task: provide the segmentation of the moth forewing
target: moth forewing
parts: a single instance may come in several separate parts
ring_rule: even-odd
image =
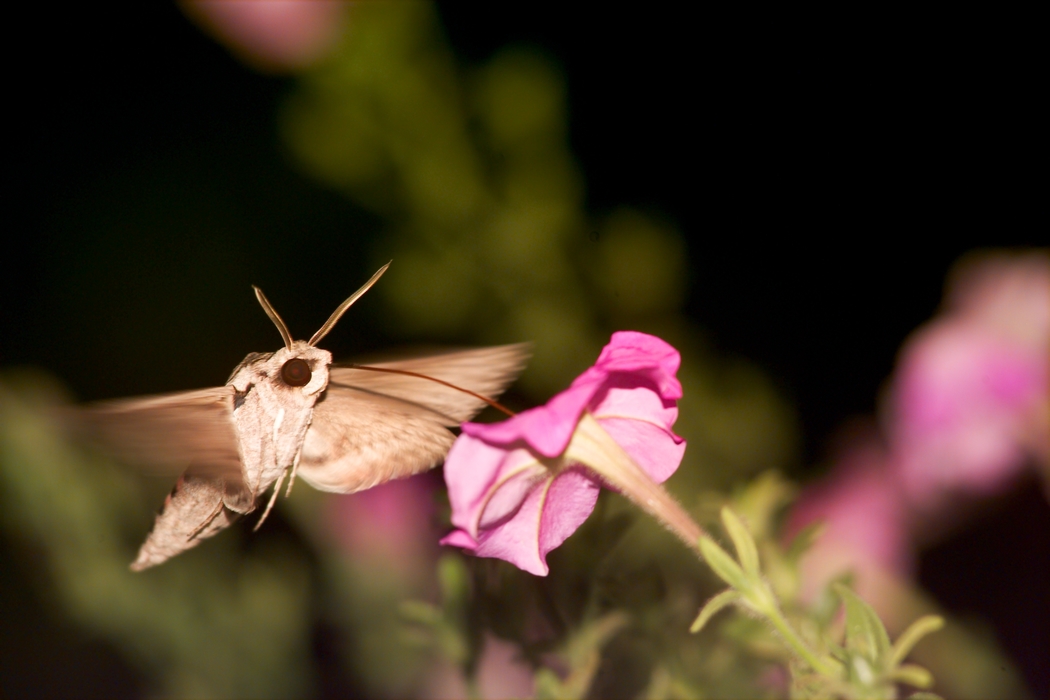
[[[328,388],[315,406],[313,420],[303,445],[297,474],[319,490],[346,493],[362,490],[391,479],[404,477],[432,468],[443,459],[455,436],[447,429],[473,417],[486,403],[472,394],[495,398],[519,375],[529,354],[528,345],[519,344],[446,353],[387,362],[372,362],[367,366],[331,367]]]
[[[235,402],[235,391],[230,385],[206,389],[130,399],[103,401],[68,416],[74,427],[84,430],[102,441],[121,460],[142,466],[163,474],[180,474],[192,465],[211,476],[237,481],[241,479],[242,467],[235,428],[232,421]]]
[[[333,392],[344,387],[395,398],[421,406],[441,417],[443,426],[453,427],[469,419],[486,405],[472,393],[491,398],[497,396],[521,373],[530,355],[530,346],[526,344],[507,345],[447,352],[368,363],[368,369],[350,364],[332,366],[330,373],[330,385]],[[396,370],[391,372],[374,370]]]

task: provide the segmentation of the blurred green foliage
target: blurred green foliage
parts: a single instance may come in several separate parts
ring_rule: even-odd
[[[778,675],[784,660],[768,630],[751,618],[714,619],[698,636],[689,635],[688,622],[722,584],[672,537],[615,495],[603,495],[593,517],[549,559],[552,575],[541,580],[500,562],[449,555],[440,566],[440,580],[427,568],[412,574],[339,547],[323,517],[327,496],[302,488],[279,506],[304,541],[275,538],[253,548],[244,528],[236,528],[144,575],[126,570],[163,494],[97,454],[70,445],[51,418],[64,399],[45,377],[9,374],[0,379],[0,517],[6,537],[42,553],[31,575],[45,597],[94,634],[106,639],[154,681],[153,692],[166,697],[305,697],[316,691],[311,632],[316,623],[338,630],[339,660],[353,682],[375,697],[401,697],[421,690],[437,663],[468,674],[479,666],[486,633],[517,641],[524,661],[538,669],[536,692],[549,697],[773,697],[785,679]],[[748,477],[797,462],[795,414],[754,365],[717,354],[681,310],[689,282],[685,242],[672,223],[646,212],[623,208],[597,217],[584,210],[584,180],[568,149],[565,77],[548,57],[532,48],[509,48],[479,67],[460,67],[443,39],[432,7],[425,3],[356,3],[342,44],[325,61],[300,75],[279,121],[294,166],[377,216],[385,228],[370,250],[374,268],[392,258],[395,265],[374,291],[384,302],[389,335],[404,339],[464,343],[534,342],[535,355],[511,402],[540,403],[590,365],[613,330],[632,329],[658,334],[681,350],[683,395],[676,429],[689,443],[684,462],[667,486],[694,513],[710,522],[726,499],[716,494],[738,488],[735,506],[751,527],[770,582],[787,601],[799,591],[792,552],[775,545],[779,513],[793,491],[786,482],[767,475],[740,489]],[[958,690],[997,687],[1014,696],[1023,694],[991,648],[962,633],[947,638],[968,658]],[[936,671],[956,665],[933,652],[922,662]]]
[[[432,6],[423,3],[401,3],[391,6],[365,4],[352,10],[347,42],[325,63],[304,75],[282,118],[284,137],[301,169],[385,218],[388,229],[375,245],[374,264],[393,259],[392,273],[375,289],[389,308],[388,320],[399,336],[481,342],[532,341],[535,354],[518,387],[539,402],[562,388],[593,361],[613,330],[632,329],[659,334],[682,351],[685,394],[678,428],[691,442],[680,480],[693,480],[685,489],[728,484],[765,468],[790,466],[796,459],[797,431],[792,412],[761,373],[744,362],[717,357],[681,311],[688,282],[685,243],[671,223],[624,208],[595,219],[584,210],[582,176],[568,149],[565,79],[548,57],[530,48],[507,48],[481,67],[469,71],[456,65],[440,34]]]
[[[35,572],[41,591],[85,627],[116,644],[131,662],[148,670],[155,679],[158,693],[171,697],[233,696],[284,697],[308,692],[312,680],[308,672],[309,578],[304,553],[286,546],[248,553],[238,551],[235,536],[187,553],[185,566],[162,567],[146,575],[133,575],[128,571],[129,557],[150,525],[159,495],[104,458],[73,447],[58,428],[55,415],[61,396],[47,379],[31,375],[6,376],[0,386],[0,507],[6,536],[44,554]]]

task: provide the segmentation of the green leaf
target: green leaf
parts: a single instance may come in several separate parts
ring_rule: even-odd
[[[560,697],[564,700],[581,700],[586,697],[601,662],[601,655],[596,649],[573,668],[562,683],[562,693]]]
[[[746,521],[753,536],[760,541],[769,537],[773,529],[773,522],[778,510],[791,501],[798,489],[775,470],[769,470],[757,476],[739,493],[733,499],[735,512]]]
[[[459,617],[466,606],[466,602],[469,597],[469,574],[462,558],[453,554],[444,554],[438,561],[437,573],[443,606],[447,615],[454,618]]]
[[[846,650],[867,659],[875,668],[882,668],[890,649],[890,643],[885,627],[872,608],[853,591],[840,584],[834,584],[833,589],[842,600],[846,609]]]
[[[535,693],[535,697],[540,700],[552,700],[563,698],[565,694],[563,686],[560,680],[552,670],[545,668],[538,669],[534,675]]]
[[[829,639],[824,639],[825,643],[827,647],[828,653],[831,657],[846,666],[849,662],[849,656],[844,648],[833,640]]]
[[[711,598],[702,608],[697,617],[690,627],[690,633],[696,633],[701,630],[712,617],[724,608],[740,600],[741,596],[739,592],[729,589]]]
[[[668,698],[674,698],[678,700],[705,700],[706,695],[684,678],[677,676],[661,663],[655,667],[651,675],[649,684],[641,695],[634,696],[642,700],[664,700]]]
[[[402,617],[407,621],[429,626],[435,626],[444,620],[442,610],[427,602],[416,600],[407,600],[399,603],[399,611]]]
[[[925,636],[942,628],[945,623],[944,618],[936,615],[926,615],[913,622],[898,638],[894,644],[889,659],[889,668],[895,668],[907,657],[917,642]]]
[[[838,680],[826,677],[807,669],[792,665],[792,674],[790,692],[790,697],[797,700],[808,699],[820,699],[841,697],[842,684]]]
[[[933,676],[928,670],[920,666],[912,664],[906,664],[894,670],[890,675],[893,680],[898,682],[907,684],[917,688],[924,689],[929,688],[933,683]]]
[[[844,619],[840,620],[838,614],[842,607],[842,600],[833,590],[836,583],[852,588],[855,576],[852,571],[846,570],[832,578],[821,588],[809,606],[809,617],[819,626],[827,629],[838,628],[839,624],[844,624]]]
[[[826,529],[826,523],[820,521],[812,523],[805,527],[793,538],[786,551],[785,556],[788,561],[796,562],[821,536]]]
[[[707,536],[703,536],[700,540],[701,553],[708,564],[716,574],[732,587],[738,590],[745,591],[750,587],[748,581],[739,565],[720,546]]]
[[[850,677],[855,684],[859,684],[862,687],[870,687],[874,686],[877,678],[877,674],[870,660],[859,654],[855,654],[850,657],[848,666]]]
[[[921,691],[908,696],[908,700],[944,700],[941,696],[934,693]]]
[[[630,618],[624,611],[614,611],[586,623],[576,630],[566,644],[564,655],[571,668],[585,664],[592,655],[599,654],[606,643],[630,622]]]
[[[742,521],[728,506],[724,506],[721,511],[721,517],[727,531],[735,546],[739,560],[744,570],[751,579],[759,579],[759,561],[757,549],[754,539]]]

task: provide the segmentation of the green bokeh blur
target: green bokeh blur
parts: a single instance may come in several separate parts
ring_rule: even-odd
[[[541,403],[592,363],[612,331],[628,328],[658,334],[681,350],[683,395],[676,431],[690,443],[684,462],[667,486],[687,507],[700,511],[713,497],[768,469],[791,470],[800,464],[799,428],[791,406],[756,365],[718,352],[683,311],[691,281],[687,243],[673,222],[635,206],[587,212],[584,177],[569,148],[566,76],[547,54],[531,47],[512,47],[469,69],[454,59],[430,4],[405,2],[354,6],[348,31],[333,54],[288,82],[272,135],[259,125],[233,125],[225,141],[160,155],[154,164],[99,180],[47,217],[56,229],[81,228],[38,283],[49,290],[55,343],[71,350],[54,366],[90,399],[218,384],[246,352],[276,348],[278,338],[248,292],[252,281],[263,287],[298,337],[308,337],[340,300],[389,259],[395,264],[328,341],[337,350],[374,350],[386,344],[474,344],[532,341],[535,357],[506,401],[518,408]],[[151,572],[134,576],[126,570],[170,484],[142,477],[66,439],[51,417],[68,392],[49,374],[8,367],[0,377],[0,524],[25,580],[51,614],[103,643],[136,673],[139,693],[168,697],[301,697],[348,689],[380,698],[426,691],[437,666],[434,640],[415,638],[399,607],[408,598],[440,603],[442,587],[433,569],[445,505],[432,488],[437,516],[418,567],[340,545],[328,518],[335,498],[300,486],[258,536],[245,523]],[[501,635],[526,639],[531,661],[550,651],[575,627],[600,626],[610,609],[630,609],[640,633],[613,641],[609,658],[621,660],[630,689],[673,687],[684,697],[698,678],[719,678],[721,692],[743,692],[761,663],[741,660],[724,639],[686,634],[688,620],[717,584],[672,538],[615,496],[604,496],[593,519],[550,558],[556,574],[541,582],[499,563],[469,561],[480,608],[471,620]],[[251,150],[259,138],[279,138],[289,169]],[[545,610],[561,628],[537,631],[530,626],[535,610]],[[658,668],[664,687],[636,674]],[[525,600],[518,612],[500,607]]]
[[[791,412],[761,373],[745,363],[718,358],[682,313],[687,282],[684,242],[672,224],[626,207],[597,218],[584,209],[582,175],[569,150],[565,77],[548,57],[532,48],[509,48],[469,71],[457,64],[427,3],[356,6],[345,39],[324,61],[300,75],[280,108],[277,128],[294,168],[324,188],[315,194],[289,174],[276,179],[258,164],[221,165],[226,172],[193,172],[200,154],[169,154],[158,168],[99,182],[73,201],[58,226],[90,226],[49,274],[54,296],[66,299],[61,340],[101,336],[65,368],[88,396],[164,390],[221,382],[219,361],[231,368],[246,351],[270,349],[277,337],[245,291],[245,278],[262,284],[297,336],[309,334],[332,305],[332,292],[345,295],[384,261],[395,261],[390,271],[332,341],[345,344],[364,316],[389,341],[459,344],[532,341],[536,355],[509,400],[520,407],[544,401],[592,363],[613,329],[631,328],[660,334],[682,350],[685,393],[678,430],[690,440],[689,456],[670,487],[688,503],[703,489],[726,486],[760,470],[793,464],[796,434]],[[126,569],[168,485],[145,479],[65,440],[48,413],[65,399],[47,375],[10,369],[4,376],[0,406],[3,524],[9,540],[38,554],[31,576],[51,606],[108,643],[145,679],[145,689],[169,697],[283,697],[319,692],[310,653],[316,625],[338,630],[335,656],[351,686],[379,696],[399,696],[421,688],[434,655],[408,644],[397,607],[404,599],[436,595],[431,565],[411,571],[338,548],[324,518],[326,497],[302,487],[278,506],[281,516],[255,537],[242,526],[141,576]],[[662,531],[637,522],[623,504],[609,503],[606,518],[631,518],[630,532],[614,561],[645,568],[653,547],[666,568],[699,574]],[[349,199],[355,241],[334,250],[314,231],[347,219],[336,198]],[[277,219],[237,206],[242,188],[272,190]],[[300,282],[304,266],[310,278],[335,278],[294,292],[280,278],[283,267]],[[217,306],[203,324],[182,315],[204,304]],[[583,555],[576,546],[556,555],[563,570]],[[677,607],[695,607],[703,590],[693,590]],[[109,288],[99,266],[116,268]],[[305,213],[311,207],[334,209],[334,214]],[[599,536],[600,521],[579,542]],[[368,350],[375,340],[350,342]]]

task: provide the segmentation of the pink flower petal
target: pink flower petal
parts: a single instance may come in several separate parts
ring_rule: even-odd
[[[627,453],[636,464],[643,469],[654,482],[663,483],[676,471],[684,455],[686,445],[684,440],[676,436],[668,430],[652,424],[631,419],[615,418],[598,418],[598,422]]]
[[[1002,489],[1024,465],[1023,433],[1048,393],[1048,364],[1045,358],[1002,337],[989,336],[986,330],[967,321],[946,319],[920,330],[903,349],[887,418],[889,436],[897,456],[902,480],[916,506],[937,508],[940,500],[957,491],[989,494]]]
[[[990,495],[1005,488],[1026,465],[1025,457],[1050,440],[1050,426],[1042,419],[1050,394],[1050,259],[1043,253],[987,254],[964,261],[955,271],[946,301],[949,311],[914,333],[902,350],[885,419],[899,477],[914,507],[929,514],[951,506],[958,494]]]
[[[559,545],[587,519],[596,504],[599,487],[594,479],[580,470],[571,469],[541,483],[530,491],[512,518],[479,534],[474,552],[478,556],[501,558],[535,575],[547,575],[546,554]]]
[[[491,424],[463,423],[462,432],[494,445],[508,445],[522,440],[544,457],[556,457],[565,450],[578,420],[597,387],[596,382],[594,387],[573,387],[553,397],[546,405],[524,411],[503,422]]]
[[[476,540],[463,530],[455,530],[439,540],[440,545],[457,546],[472,551],[476,550],[477,546]]]
[[[647,393],[671,403],[681,397],[681,386],[674,374],[680,365],[680,355],[673,347],[656,337],[636,332],[615,332],[610,342],[603,350],[597,363],[574,381],[568,389],[552,398],[546,405],[525,411],[501,423],[489,424],[464,423],[463,432],[492,444],[508,445],[516,441],[524,441],[544,457],[555,457],[563,453],[584,410],[606,387],[627,386],[639,387],[649,385],[647,390],[633,395],[638,401]],[[669,426],[677,416],[677,409],[663,405],[671,410],[660,418]],[[643,411],[641,415],[650,416],[649,411]],[[625,409],[630,401],[622,403]]]
[[[682,388],[676,376],[681,360],[680,355],[676,349],[658,337],[632,331],[621,331],[613,334],[610,342],[603,350],[594,368],[606,373],[623,372],[644,376],[654,383],[660,396],[665,399],[678,399],[682,397]]]
[[[478,534],[473,552],[476,556],[499,558],[509,562],[524,570],[537,575],[546,575],[548,570],[539,550],[539,541],[540,519],[550,480],[529,491],[513,517],[490,529],[486,529]]]
[[[663,399],[652,391],[652,386],[634,376],[617,374],[609,377],[602,388],[594,397],[587,408],[597,418],[614,417],[625,418],[654,424],[669,430],[677,419],[678,413],[676,401]]]
[[[381,560],[399,568],[411,567],[412,563],[424,563],[430,554],[427,534],[433,527],[432,520],[435,508],[433,498],[434,484],[426,479],[413,478],[391,481],[358,493],[335,496],[325,501],[325,517],[329,529],[348,556],[363,559]]]
[[[833,578],[849,570],[856,574],[858,591],[882,613],[899,604],[888,598],[882,583],[887,577],[907,577],[914,567],[914,553],[908,529],[908,511],[904,495],[886,462],[889,457],[873,435],[861,437],[837,458],[835,470],[821,481],[806,488],[791,509],[785,529],[789,538],[794,536],[804,527],[816,521],[823,521],[827,528],[800,562],[804,599],[811,599]]]
[[[535,458],[526,452],[533,464],[508,473],[507,478],[498,482],[490,493],[490,497],[481,507],[476,526],[476,530],[489,529],[514,516],[531,490],[541,487],[542,482],[548,480],[550,475],[546,468],[535,462]]]
[[[453,511],[453,524],[460,528],[473,531],[480,510],[490,498],[493,490],[502,479],[528,463],[536,461],[536,457],[524,449],[508,450],[462,434],[454,443],[446,458],[445,479]]]
[[[182,4],[185,13],[204,27],[243,58],[263,69],[283,71],[300,69],[309,65],[331,50],[340,37],[346,21],[346,4],[337,0],[255,0],[248,2],[217,0],[191,0]]]
[[[545,565],[545,555],[562,544],[589,516],[594,509],[600,489],[598,481],[580,466],[562,472],[556,476],[548,491],[539,534],[539,549]]]

